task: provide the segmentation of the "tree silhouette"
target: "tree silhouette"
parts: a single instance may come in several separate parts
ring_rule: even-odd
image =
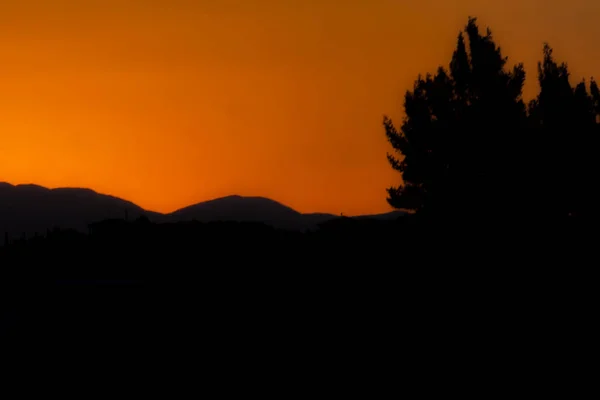
[[[485,35],[480,34],[476,18],[469,18],[465,31],[459,34],[457,45],[447,72],[443,67],[439,67],[435,75],[418,76],[412,91],[406,91],[404,105],[405,117],[399,131],[386,115],[383,121],[387,138],[400,157],[391,154],[387,156],[391,166],[402,174],[403,184],[388,189],[388,202],[396,208],[413,210],[425,215],[439,218],[460,214],[464,216],[490,215],[516,208],[517,200],[505,181],[506,173],[517,169],[518,159],[512,164],[505,161],[508,153],[521,154],[512,148],[519,135],[524,135],[527,124],[525,105],[521,97],[525,76],[521,63],[508,72],[505,68],[507,60],[496,45],[489,29]]]
[[[540,94],[529,104],[529,114],[536,151],[532,156],[535,162],[530,165],[533,177],[532,182],[532,197],[536,198],[537,209],[541,217],[559,219],[578,216],[589,218],[594,215],[598,197],[595,193],[595,181],[598,177],[599,165],[595,153],[598,146],[598,127],[597,120],[600,113],[598,88],[595,81],[591,81],[589,94],[585,80],[572,87],[569,81],[570,75],[566,62],[559,64],[554,60],[552,48],[546,43],[543,50],[543,61],[538,64],[538,78],[540,86]]]
[[[495,43],[490,30],[481,35],[475,18],[469,18],[465,30],[458,35],[457,45],[448,68],[439,67],[434,75],[419,76],[412,89],[406,92],[404,102],[405,117],[399,130],[386,115],[383,120],[386,136],[397,154],[387,154],[391,166],[402,174],[403,184],[388,189],[388,202],[395,208],[412,210],[438,221],[454,216],[480,222],[505,221],[555,222],[570,219],[585,221],[600,219],[600,194],[596,187],[600,169],[600,160],[595,153],[600,145],[600,90],[594,79],[571,86],[568,65],[554,60],[552,47],[545,43],[543,50],[543,58],[538,67],[539,94],[526,107],[521,96],[526,76],[522,64],[506,70],[507,59]]]

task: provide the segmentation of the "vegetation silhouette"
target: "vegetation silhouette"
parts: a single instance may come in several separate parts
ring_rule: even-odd
[[[599,132],[600,92],[594,80],[571,87],[567,66],[553,60],[551,47],[545,46],[538,73],[541,91],[527,106],[522,95],[526,72],[520,63],[510,69],[489,30],[483,35],[472,17],[460,35],[450,65],[418,79],[405,96],[405,118],[399,129],[384,116],[385,133],[396,153],[387,155],[391,166],[402,174],[402,185],[388,189],[388,202],[395,208],[411,211],[389,219],[310,216],[311,229],[295,230],[255,221],[179,222],[148,213],[131,203],[111,200],[108,212],[116,216],[88,224],[87,231],[56,228],[20,238],[6,236],[0,251],[0,293],[17,304],[1,316],[12,321],[1,343],[10,343],[17,352],[24,347],[13,343],[64,346],[110,337],[142,352],[164,340],[184,354],[195,341],[207,343],[200,358],[210,357],[212,369],[235,357],[249,370],[256,368],[253,360],[266,359],[279,367],[285,357],[328,375],[327,367],[314,362],[326,356],[349,369],[387,376],[393,371],[366,353],[391,354],[403,343],[422,362],[452,347],[460,350],[489,342],[489,331],[504,335],[497,352],[510,349],[512,334],[504,323],[517,320],[523,332],[533,323],[568,316],[572,329],[583,321],[593,290],[583,287],[595,281],[583,279],[574,291],[564,266],[576,271],[579,281],[587,270],[576,268],[578,257],[585,258],[596,236],[587,229],[598,221],[596,184],[598,164],[596,153]],[[176,213],[190,219],[215,207],[214,203],[189,207]],[[291,209],[277,208],[280,219],[301,218]],[[238,197],[226,198],[227,213],[237,213]],[[527,306],[532,297],[544,299],[547,308]],[[548,282],[561,278],[560,290]],[[272,203],[254,199],[261,208]],[[565,307],[568,301],[577,301],[578,307]],[[74,192],[60,192],[71,200]],[[359,346],[370,350],[357,355]],[[559,291],[560,300],[550,300]],[[448,356],[452,361],[464,356]]]
[[[112,354],[116,359],[130,356],[140,372],[146,364],[181,354],[195,354],[215,379],[237,376],[256,386],[261,370],[280,381],[294,383],[289,369],[301,371],[306,368],[331,377],[330,367],[314,362],[326,358],[336,365],[344,360],[334,372],[338,376],[363,370],[362,379],[378,370],[357,364],[369,357],[356,349],[357,344],[369,339],[372,349],[382,354],[393,332],[387,328],[397,294],[391,269],[377,267],[384,249],[393,246],[394,233],[402,221],[343,218],[325,223],[317,230],[305,232],[277,229],[262,223],[248,222],[208,222],[155,223],[142,216],[136,220],[112,219],[91,224],[89,232],[56,229],[39,236],[12,240],[9,245],[0,248],[0,297],[11,300],[0,304],[0,321],[7,329],[0,334],[4,354],[15,354],[14,358],[46,348],[59,348],[64,359],[65,352],[81,350],[96,357]]]
[[[599,172],[597,151],[600,132],[599,89],[593,78],[589,86],[583,81],[572,88],[566,64],[557,64],[552,55],[552,49],[546,43],[538,70],[540,94],[526,106],[522,94],[526,74],[522,64],[507,68],[508,58],[503,56],[489,29],[482,35],[475,19],[470,17],[464,31],[459,34],[456,48],[448,68],[440,67],[434,75],[419,76],[412,89],[406,92],[404,104],[405,116],[399,130],[386,115],[383,121],[386,135],[396,154],[387,154],[391,166],[402,174],[403,184],[388,189],[388,201],[394,208],[412,210],[428,222],[445,226],[450,222],[477,229],[473,232],[510,230],[516,234],[514,227],[519,226],[522,233],[534,228],[539,232],[551,227],[562,230],[566,224],[585,225],[597,220],[598,195],[595,186]]]

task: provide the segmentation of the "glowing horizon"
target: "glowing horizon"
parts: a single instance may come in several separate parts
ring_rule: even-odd
[[[385,201],[385,188],[398,183],[400,176],[389,167],[385,156],[390,150],[381,124],[383,113],[401,121],[403,95],[420,73],[434,72],[438,65],[448,66],[458,32],[472,15],[478,18],[481,28],[490,27],[510,66],[523,61],[527,74],[526,99],[533,96],[544,41],[550,43],[558,60],[568,62],[573,81],[600,74],[600,62],[594,38],[600,38],[600,1],[572,0],[567,8],[556,0],[461,1],[459,5],[442,0],[405,1],[399,0],[289,0],[220,0],[72,1],[13,0],[0,5],[0,85],[0,180],[15,184],[31,183],[47,187],[82,187],[128,200],[149,211],[168,212],[196,203],[233,194],[268,197],[301,212],[326,212],[338,215],[376,214],[392,210]]]

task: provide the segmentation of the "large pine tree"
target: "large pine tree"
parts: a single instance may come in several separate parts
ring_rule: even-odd
[[[504,210],[515,209],[510,204],[516,204],[516,198],[506,178],[518,167],[506,158],[514,149],[514,142],[523,134],[526,123],[525,106],[521,98],[525,75],[521,63],[509,71],[505,69],[507,60],[496,45],[489,28],[485,35],[481,35],[475,18],[469,18],[465,31],[459,34],[456,48],[448,72],[441,66],[433,76],[418,77],[412,90],[406,92],[404,104],[405,118],[398,131],[389,117],[384,117],[384,125],[387,138],[398,155],[387,154],[390,165],[402,174],[403,184],[388,189],[388,203],[397,208],[413,210],[426,215],[439,217],[454,215],[495,215]]]

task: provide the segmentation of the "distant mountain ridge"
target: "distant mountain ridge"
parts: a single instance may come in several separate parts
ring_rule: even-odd
[[[136,219],[142,215],[154,222],[176,222],[197,220],[202,222],[219,221],[243,221],[262,222],[277,228],[297,230],[315,229],[320,223],[341,217],[332,214],[324,213],[301,213],[272,199],[263,197],[231,195],[194,204],[166,214],[146,210],[131,202],[114,196],[102,194],[86,188],[61,188],[51,189],[32,184],[16,185],[0,182],[0,234],[9,233],[11,237],[24,234],[31,235],[38,233],[42,234],[55,227],[87,231],[89,224],[107,219]],[[355,217],[359,218],[390,219],[398,217],[404,213],[397,211],[389,213]]]

